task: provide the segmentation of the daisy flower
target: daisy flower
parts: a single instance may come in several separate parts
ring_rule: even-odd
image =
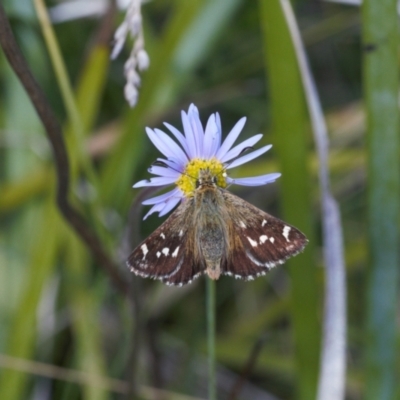
[[[144,219],[153,213],[158,212],[160,217],[165,215],[173,209],[180,201],[193,196],[200,170],[209,169],[216,178],[218,186],[224,188],[231,184],[246,186],[258,186],[273,182],[280,177],[280,173],[273,173],[251,177],[241,178],[232,178],[228,176],[227,171],[254,159],[268,151],[273,145],[268,145],[244,154],[245,150],[251,148],[262,138],[263,134],[258,134],[233,147],[244,126],[246,118],[242,118],[236,123],[223,142],[220,115],[216,113],[210,116],[205,127],[201,123],[197,107],[191,104],[187,113],[182,111],[182,121],[184,134],[168,123],[163,123],[177,140],[175,141],[162,130],[146,128],[147,135],[155,146],[166,158],[157,158],[157,162],[148,169],[150,173],[157,176],[147,180],[141,180],[132,187],[162,187],[175,184],[175,188],[161,195],[145,200],[142,204],[152,206]]]

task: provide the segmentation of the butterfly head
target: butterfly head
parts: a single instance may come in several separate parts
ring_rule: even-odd
[[[196,190],[197,188],[206,187],[214,187],[218,186],[218,177],[208,168],[204,168],[206,169],[201,169],[200,168],[198,177],[196,180]]]
[[[198,188],[213,187],[220,187],[224,188],[227,187],[225,165],[215,158],[207,160],[194,158],[190,161],[176,182],[176,185],[179,187],[186,197],[192,197]]]

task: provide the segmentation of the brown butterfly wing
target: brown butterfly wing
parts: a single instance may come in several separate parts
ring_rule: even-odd
[[[308,242],[307,237],[296,228],[268,214],[242,199],[224,190],[222,190],[229,217],[228,226],[230,249],[226,258],[222,263],[222,273],[233,276],[250,280],[258,276],[263,275],[276,265],[284,263],[289,258],[301,252]]]
[[[193,200],[189,199],[181,204],[160,227],[156,229],[153,233],[135,248],[127,260],[127,264],[130,270],[141,277],[147,277],[160,280],[169,285],[176,285],[181,286],[190,282],[205,272],[205,266],[203,266],[200,260],[196,260],[193,253],[194,244],[193,209]]]

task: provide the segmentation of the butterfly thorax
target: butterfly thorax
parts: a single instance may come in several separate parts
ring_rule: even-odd
[[[207,273],[211,279],[218,279],[221,273],[221,261],[226,255],[228,251],[228,237],[227,226],[225,222],[227,218],[227,212],[221,190],[216,184],[212,176],[204,169],[204,173],[200,175],[199,184],[194,196],[195,208],[194,218],[195,234],[195,242],[198,246],[195,250],[195,255],[199,260],[204,260]]]

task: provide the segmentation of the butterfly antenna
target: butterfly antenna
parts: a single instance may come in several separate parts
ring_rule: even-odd
[[[171,169],[181,174],[185,175],[190,178],[195,180],[198,179],[190,175],[185,172],[179,171],[178,169],[174,168],[169,165],[168,165],[164,162],[160,160],[156,160],[150,165],[153,166],[159,166]]]
[[[223,172],[223,176],[226,177],[227,175],[227,169],[231,163],[232,163],[240,156],[244,154],[250,150],[251,150],[255,149],[251,146],[247,147],[245,147],[236,157],[224,166]],[[227,189],[232,183],[233,185],[233,182],[229,184],[228,183]]]
[[[235,158],[227,163],[224,168],[224,172],[226,172],[226,170],[229,166],[232,163],[240,156],[241,156],[250,150],[254,150],[255,149],[251,146],[244,148]]]

